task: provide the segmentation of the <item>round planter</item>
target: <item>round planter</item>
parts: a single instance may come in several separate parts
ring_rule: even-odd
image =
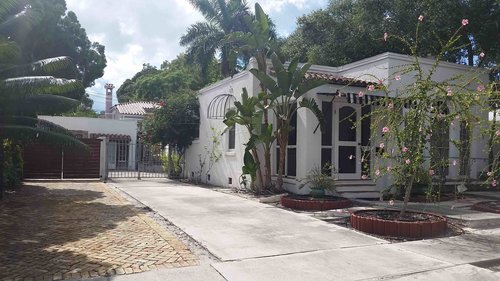
[[[348,199],[339,197],[332,197],[316,198],[303,196],[285,195],[280,198],[280,202],[282,206],[293,209],[297,210],[320,211],[326,210],[335,209],[347,208],[352,206],[352,202]]]
[[[408,215],[414,217],[419,217],[422,219],[410,220],[404,220],[384,219],[383,216],[378,214],[388,215],[393,217],[398,215],[400,210],[362,210],[351,213],[351,224],[353,228],[363,232],[384,236],[411,238],[419,239],[423,238],[439,236],[445,233],[447,229],[447,222],[446,218],[441,216],[427,213],[415,212],[407,212]]]
[[[311,187],[310,190],[310,196],[314,198],[321,198],[325,197],[325,189],[320,187]]]

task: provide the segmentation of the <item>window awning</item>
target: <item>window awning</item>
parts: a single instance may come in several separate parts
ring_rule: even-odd
[[[234,107],[234,103],[236,99],[233,95],[229,94],[220,94],[222,95],[218,95],[212,99],[208,106],[207,113],[207,118],[210,119],[224,119],[226,114],[230,109]]]
[[[357,104],[373,104],[379,99],[384,97],[381,96],[366,94],[366,93],[361,97],[356,93],[342,93],[338,92],[336,93],[318,93],[318,95],[328,96],[337,97],[345,97],[348,103]]]

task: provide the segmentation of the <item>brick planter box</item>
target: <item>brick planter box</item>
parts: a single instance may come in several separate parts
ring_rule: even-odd
[[[280,198],[280,202],[282,206],[293,209],[298,210],[321,211],[325,210],[336,209],[347,208],[352,206],[352,202],[348,199],[339,197],[333,197],[319,198],[305,197],[293,196],[285,195]]]
[[[445,233],[447,229],[447,222],[446,218],[441,216],[427,213],[415,212],[406,212],[410,215],[429,218],[428,219],[411,221],[407,220],[397,220],[385,219],[377,217],[377,213],[389,213],[394,212],[395,216],[401,211],[395,210],[361,210],[351,214],[351,224],[353,228],[363,232],[384,236],[411,238],[421,239],[422,238],[433,237],[441,235]]]

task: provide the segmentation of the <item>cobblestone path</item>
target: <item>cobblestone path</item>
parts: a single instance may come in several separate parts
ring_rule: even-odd
[[[103,184],[96,182],[28,182],[25,186],[0,203],[0,280],[59,280],[136,273],[163,267],[178,267],[198,264],[198,260],[181,241],[146,215],[144,211],[130,204],[120,194]]]

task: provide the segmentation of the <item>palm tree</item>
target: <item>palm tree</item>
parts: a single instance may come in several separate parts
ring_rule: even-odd
[[[208,68],[210,62],[217,53],[220,57],[220,71],[223,76],[227,77],[235,73],[235,69],[231,66],[235,64],[230,62],[235,59],[230,56],[233,46],[225,42],[225,37],[233,32],[242,31],[247,31],[247,27],[245,22],[245,18],[250,15],[246,0],[189,0],[192,5],[202,13],[207,22],[199,22],[194,24],[189,27],[186,34],[181,37],[180,44],[188,47],[187,53],[188,59],[195,61],[200,64],[202,74],[206,75]]]
[[[23,28],[30,28],[37,23],[37,14],[41,11],[35,11],[28,5],[20,8],[21,0],[4,0],[0,5],[0,172],[0,198],[2,197],[4,188],[3,170],[4,156],[4,141],[8,139],[16,143],[39,142],[84,147],[83,143],[74,138],[70,132],[63,128],[52,123],[37,119],[37,114],[54,114],[67,111],[78,106],[81,102],[63,96],[63,94],[83,88],[81,82],[72,79],[58,78],[51,76],[52,73],[58,73],[66,69],[73,70],[74,65],[69,57],[61,57],[51,58],[34,62],[28,62],[22,63],[22,55],[16,41],[17,32],[24,32]]]
[[[286,68],[275,53],[272,53],[271,57],[273,68],[275,72],[275,79],[268,74],[258,69],[251,69],[250,72],[266,87],[269,92],[268,98],[269,102],[268,106],[273,112],[276,119],[276,129],[275,134],[277,142],[280,147],[279,152],[277,188],[281,190],[283,183],[283,176],[285,167],[286,153],[289,140],[289,133],[296,129],[291,126],[292,117],[296,114],[298,109],[305,108],[311,111],[320,122],[321,128],[323,131],[324,123],[324,118],[322,113],[314,99],[303,97],[307,92],[326,83],[326,81],[320,80],[308,80],[304,79],[305,75],[311,66],[311,64],[305,64],[299,67],[297,60],[293,60]]]

